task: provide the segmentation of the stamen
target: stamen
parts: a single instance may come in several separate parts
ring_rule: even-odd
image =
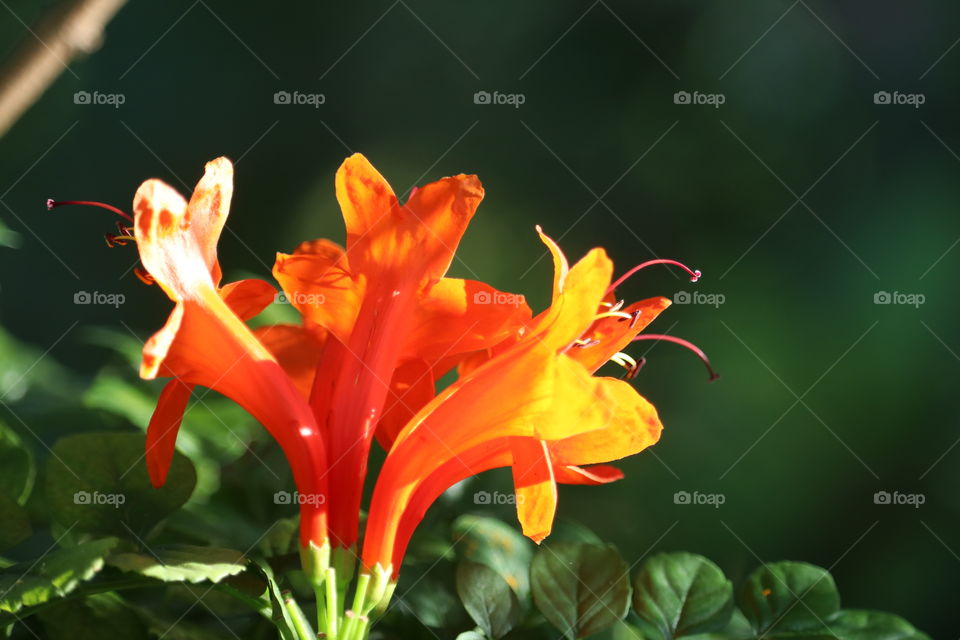
[[[698,356],[706,367],[709,374],[709,381],[712,382],[719,378],[719,374],[715,372],[706,354],[698,347],[689,341],[669,335],[659,334],[642,334],[635,337],[633,341],[651,340],[672,342],[688,349]]]
[[[574,341],[574,346],[584,348],[596,345],[601,343],[601,340],[597,339],[588,339],[582,338]]]
[[[687,272],[690,276],[690,282],[697,282],[700,278],[702,274],[700,270],[693,270],[682,263],[678,261],[670,259],[654,259],[640,264],[632,268],[615,281],[606,291],[608,295],[629,278],[642,269],[659,264],[664,264],[676,266]]]
[[[142,266],[138,266],[133,269],[133,273],[143,282],[148,285],[151,285],[155,284],[155,280]]]
[[[57,207],[67,205],[75,205],[92,206],[102,208],[117,214],[132,223],[134,222],[133,217],[120,209],[108,204],[92,201],[81,201],[77,200],[61,201],[56,201],[52,199],[47,199],[47,206],[48,210],[52,210]]]
[[[629,313],[618,311],[611,311],[598,314],[594,317],[594,321],[609,317],[614,317],[629,320],[633,320],[633,315]]]
[[[645,359],[643,357],[639,362],[629,355],[623,352],[618,352],[611,357],[610,361],[615,363],[625,368],[626,370],[625,378],[629,380],[635,378],[645,363]]]
[[[621,299],[614,304],[614,303],[603,301],[605,302],[601,302],[600,306],[605,307],[612,311],[618,311],[625,305],[625,300]]]

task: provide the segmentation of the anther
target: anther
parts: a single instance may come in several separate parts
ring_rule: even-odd
[[[148,285],[151,285],[155,283],[155,279],[142,267],[138,266],[133,269],[133,273],[143,282]]]
[[[637,272],[645,268],[659,264],[663,264],[676,266],[687,272],[690,276],[690,282],[697,282],[702,275],[701,270],[693,270],[682,263],[678,261],[670,259],[655,259],[639,264],[628,271],[619,278],[607,289],[606,293],[610,294],[619,286]]]
[[[689,341],[669,335],[659,334],[642,334],[635,337],[633,341],[651,340],[672,342],[686,348],[699,357],[706,367],[709,375],[709,381],[712,382],[720,377],[715,371],[705,353],[698,347]]]

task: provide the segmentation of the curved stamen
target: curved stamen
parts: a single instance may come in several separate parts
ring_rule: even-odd
[[[133,269],[133,273],[143,282],[148,285],[152,285],[155,284],[155,279],[143,268],[138,266]]]
[[[623,352],[617,352],[609,360],[625,368],[626,370],[626,379],[634,379],[645,362],[646,361],[642,357],[640,363],[630,355]]]
[[[94,201],[79,201],[81,200],[56,201],[52,199],[47,199],[47,206],[48,210],[52,210],[57,207],[67,205],[75,205],[92,206],[102,208],[117,214],[132,223],[134,220],[131,216],[120,209],[111,205]]]
[[[594,317],[594,321],[596,321],[604,318],[613,317],[619,318],[627,320],[633,320],[633,315],[629,313],[618,311],[609,311],[607,312],[599,313]]]
[[[640,264],[632,268],[610,285],[606,292],[607,296],[611,293],[619,286],[637,272],[645,268],[659,264],[664,264],[676,266],[687,272],[690,276],[690,282],[697,282],[700,278],[702,274],[700,270],[693,270],[682,263],[678,261],[670,259],[653,259]]]
[[[706,367],[709,374],[709,381],[711,382],[719,378],[719,374],[715,372],[706,354],[698,347],[689,341],[673,336],[661,334],[642,334],[635,337],[633,341],[651,340],[672,342],[688,349],[700,358]]]

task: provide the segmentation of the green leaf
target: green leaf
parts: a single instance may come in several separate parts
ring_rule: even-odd
[[[92,578],[104,567],[104,559],[118,543],[117,538],[106,538],[80,544],[73,547],[59,549],[32,563],[25,563],[26,567],[19,565],[14,565],[4,569],[0,577],[0,611],[15,613],[23,607],[41,604],[55,597],[61,597],[72,591],[82,582]]]
[[[119,553],[108,556],[107,563],[124,571],[137,573],[166,582],[188,582],[197,583],[205,580],[216,583],[227,577],[241,573],[247,568],[246,559],[241,552],[229,549],[183,545],[154,549],[156,555],[150,555],[139,553]]]
[[[456,640],[486,640],[486,636],[482,633],[475,630],[463,632],[456,637]]]
[[[11,229],[0,219],[0,246],[15,249],[20,247],[22,239],[19,233]]]
[[[50,640],[135,640],[147,638],[147,629],[136,614],[115,597],[107,594],[97,594],[82,600],[74,600],[62,602],[42,611],[38,615]]]
[[[532,543],[513,527],[497,519],[472,515],[465,515],[458,518],[453,524],[454,539],[458,541],[457,547],[458,553],[462,559],[485,565],[499,574],[511,587],[517,595],[522,606],[528,604],[530,595],[529,567],[533,554]]]
[[[619,553],[611,546],[564,542],[541,548],[534,557],[531,568],[531,586],[534,602],[543,615],[570,640],[597,633],[623,619],[628,610],[630,597],[629,569]]]
[[[47,463],[45,485],[48,503],[55,519],[67,526],[75,526],[77,530],[101,534],[142,537],[157,523],[184,504],[189,498],[195,485],[196,475],[192,464],[184,455],[175,454],[166,483],[160,490],[151,486],[144,463],[144,436],[132,433],[100,432],[68,436],[57,442]]]
[[[35,465],[32,453],[25,447],[17,433],[9,429],[6,425],[0,424],[0,495],[6,496],[23,505],[28,497],[34,485],[35,471]]]
[[[831,631],[843,640],[930,640],[929,636],[915,629],[910,623],[896,615],[882,612],[857,610],[842,610],[829,621]]]
[[[765,565],[752,573],[739,593],[738,604],[757,635],[777,635],[787,632],[800,632],[807,633],[824,631],[827,620],[839,610],[840,600],[833,578],[826,569],[800,562],[778,562]]]
[[[729,621],[734,607],[732,584],[715,564],[703,557],[689,553],[680,552],[658,554],[645,561],[634,581],[633,607],[640,617],[657,627],[665,640],[723,629]]]
[[[489,638],[497,640],[510,632],[523,615],[518,598],[508,583],[496,572],[485,565],[468,561],[464,561],[458,565],[456,582],[458,594],[465,608],[470,616]]]
[[[29,537],[32,531],[27,511],[11,498],[4,494],[0,494],[0,531],[0,550],[4,550],[14,546]]]

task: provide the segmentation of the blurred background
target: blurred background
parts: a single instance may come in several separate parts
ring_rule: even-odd
[[[722,377],[712,385],[697,358],[672,344],[640,342],[630,353],[648,360],[634,384],[658,407],[666,429],[657,447],[623,463],[627,479],[606,488],[562,488],[560,516],[587,525],[633,562],[659,550],[687,550],[711,557],[736,580],[764,561],[796,558],[832,568],[847,607],[884,609],[901,615],[936,638],[956,631],[942,594],[954,592],[960,565],[957,381],[960,377],[957,276],[960,265],[960,127],[955,116],[960,98],[960,6],[946,2],[705,1],[432,3],[416,0],[358,3],[287,2],[278,7],[221,0],[131,1],[109,22],[101,49],[75,61],[0,141],[0,217],[4,226],[0,256],[0,395],[4,419],[41,457],[59,436],[81,429],[128,428],[134,412],[105,405],[135,401],[109,389],[91,401],[89,385],[108,374],[144,394],[157,394],[112,347],[129,353],[164,322],[171,305],[161,291],[134,278],[135,247],[105,248],[101,235],[114,229],[110,213],[79,207],[45,211],[46,198],[99,200],[127,209],[140,181],[156,176],[189,193],[207,160],[226,154],[236,163],[236,194],[219,255],[227,277],[269,276],[274,254],[314,237],[344,238],[332,180],[341,160],[354,151],[364,152],[400,193],[445,175],[476,172],[488,193],[450,272],[524,294],[536,311],[548,301],[551,270],[533,226],[540,223],[572,258],[604,245],[620,271],[654,257],[678,258],[705,273],[696,286],[668,268],[647,269],[618,291],[630,300],[661,294],[677,301],[649,330],[688,338],[707,351]],[[6,0],[0,10],[0,55],[9,57],[53,3]],[[123,294],[123,304],[75,304],[76,293]],[[495,473],[475,484],[508,490],[509,476]],[[477,513],[512,514],[466,501]],[[43,398],[60,396],[59,414]]]

